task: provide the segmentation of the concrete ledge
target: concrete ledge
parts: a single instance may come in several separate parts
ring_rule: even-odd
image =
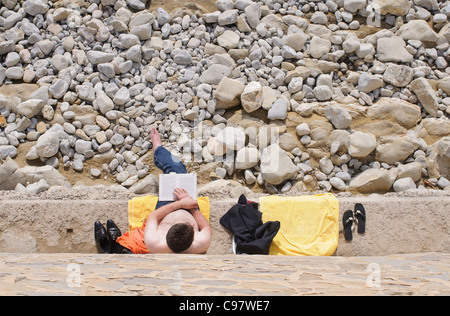
[[[313,257],[229,255],[225,256],[197,255],[116,255],[82,254],[6,254],[0,254],[0,295],[168,295],[189,295],[198,296],[205,302],[209,300],[208,296],[221,295],[363,295],[450,295],[450,288],[448,273],[450,255],[441,253],[393,255],[384,257]],[[272,311],[283,307],[272,301]],[[179,308],[171,303],[169,308]]]
[[[113,219],[124,233],[128,228],[127,211],[127,199],[47,199],[28,199],[22,198],[10,199],[0,199],[0,252],[31,253],[96,253],[94,241],[93,224],[96,219],[104,223],[109,218]],[[380,256],[403,253],[432,252],[450,252],[450,218],[449,213],[450,195],[408,197],[410,196],[364,196],[338,197],[340,204],[340,223],[344,210],[353,209],[355,202],[364,203],[367,213],[366,235],[358,235],[355,229],[352,242],[345,242],[341,224],[340,240],[336,256]],[[219,223],[220,219],[236,201],[236,199],[211,199],[211,224],[213,228],[213,242],[208,254],[219,255],[231,254],[231,236]]]

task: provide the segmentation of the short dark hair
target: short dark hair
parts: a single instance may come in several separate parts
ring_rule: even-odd
[[[185,223],[179,223],[172,226],[168,231],[166,237],[166,241],[168,246],[173,252],[178,253],[187,250],[191,245],[194,239],[194,232],[193,227]]]

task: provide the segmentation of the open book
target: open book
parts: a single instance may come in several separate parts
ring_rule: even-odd
[[[173,192],[175,188],[181,188],[185,189],[194,200],[197,199],[197,173],[187,174],[178,174],[172,173],[170,174],[160,174],[159,179],[159,201],[174,201],[174,197]]]

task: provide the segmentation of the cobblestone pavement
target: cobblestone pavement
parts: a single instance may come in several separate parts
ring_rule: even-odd
[[[450,253],[424,253],[369,257],[290,257],[286,256],[208,255],[109,255],[87,254],[24,254],[0,253],[0,295],[174,295],[214,296],[219,295],[394,295],[450,295]]]

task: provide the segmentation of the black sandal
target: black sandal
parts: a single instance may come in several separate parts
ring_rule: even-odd
[[[358,227],[357,230],[359,234],[363,234],[365,233],[366,215],[365,209],[361,203],[356,203],[354,213],[358,223]]]
[[[347,241],[351,241],[352,239],[352,228],[354,220],[353,216],[353,212],[351,210],[347,210],[343,215],[343,223],[345,240]]]

